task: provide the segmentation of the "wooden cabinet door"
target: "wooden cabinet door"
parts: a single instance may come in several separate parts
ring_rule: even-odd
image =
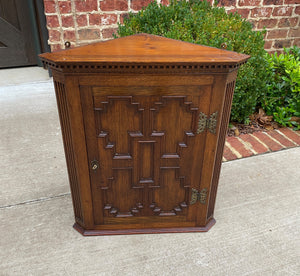
[[[187,226],[195,226],[195,217],[197,212],[195,206],[189,206],[192,188],[200,189],[201,172],[206,135],[206,131],[197,134],[199,113],[209,114],[209,107],[211,98],[212,86],[207,79],[207,85],[181,85],[180,81],[166,85],[163,78],[155,82],[147,81],[136,81],[135,85],[124,82],[114,86],[113,81],[104,82],[109,85],[81,85],[80,89],[90,169],[94,221],[96,225],[109,224],[128,224],[145,227],[176,225]]]

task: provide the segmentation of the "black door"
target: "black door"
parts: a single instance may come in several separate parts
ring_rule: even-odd
[[[38,64],[37,54],[39,54],[41,50],[40,39],[36,18],[37,16],[34,5],[34,1],[30,0],[0,0],[0,68],[21,66],[36,65]]]

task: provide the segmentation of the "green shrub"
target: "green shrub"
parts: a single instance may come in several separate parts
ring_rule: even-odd
[[[267,85],[268,89],[262,101],[262,105],[268,115],[273,115],[275,121],[284,126],[294,126],[300,130],[300,126],[299,122],[292,120],[294,116],[300,117],[300,49],[294,45],[294,48],[289,49],[285,49],[284,53],[279,55],[276,53],[272,55],[266,55],[266,59],[269,64],[269,76]]]
[[[139,33],[146,33],[158,35],[199,44],[221,48],[225,47],[230,50],[251,55],[251,57],[246,64],[241,67],[238,75],[231,114],[231,120],[241,122],[247,121],[249,116],[255,111],[258,100],[264,92],[266,88],[266,66],[263,33],[253,31],[251,23],[248,22],[238,14],[227,14],[224,8],[212,7],[207,1],[191,0],[188,2],[185,0],[171,2],[169,6],[159,5],[155,2],[150,3],[148,6],[136,14],[130,13],[128,17],[124,19],[124,25],[119,25],[118,32],[118,36],[121,37]]]

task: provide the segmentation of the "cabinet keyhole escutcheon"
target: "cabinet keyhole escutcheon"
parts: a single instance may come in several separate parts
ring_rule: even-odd
[[[94,172],[95,171],[99,168],[99,162],[97,160],[93,160],[92,162],[91,160],[91,168]]]

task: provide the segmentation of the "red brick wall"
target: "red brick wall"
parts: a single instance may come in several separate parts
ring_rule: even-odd
[[[117,29],[117,23],[121,23],[124,16],[130,11],[134,12],[139,10],[148,4],[153,0],[44,0],[46,19],[47,17],[47,27],[49,31],[49,41],[52,51],[63,49],[65,41],[70,41],[72,46],[78,46],[97,41],[102,41],[112,38],[112,33]],[[283,47],[289,47],[295,45],[300,46],[300,30],[299,26],[300,16],[300,0],[219,0],[218,6],[224,6],[228,12],[232,12],[236,11],[253,23],[255,29],[260,30],[266,27],[267,31],[265,48],[270,51],[282,50]],[[168,0],[154,0],[163,4],[168,4]]]
[[[289,47],[295,45],[300,47],[300,30],[299,26],[300,22],[300,0],[220,0],[218,6],[224,6],[227,11],[232,12],[236,11],[252,23],[255,30],[261,30],[265,27],[267,31],[265,38],[265,49],[271,52],[282,50],[285,47]]]

